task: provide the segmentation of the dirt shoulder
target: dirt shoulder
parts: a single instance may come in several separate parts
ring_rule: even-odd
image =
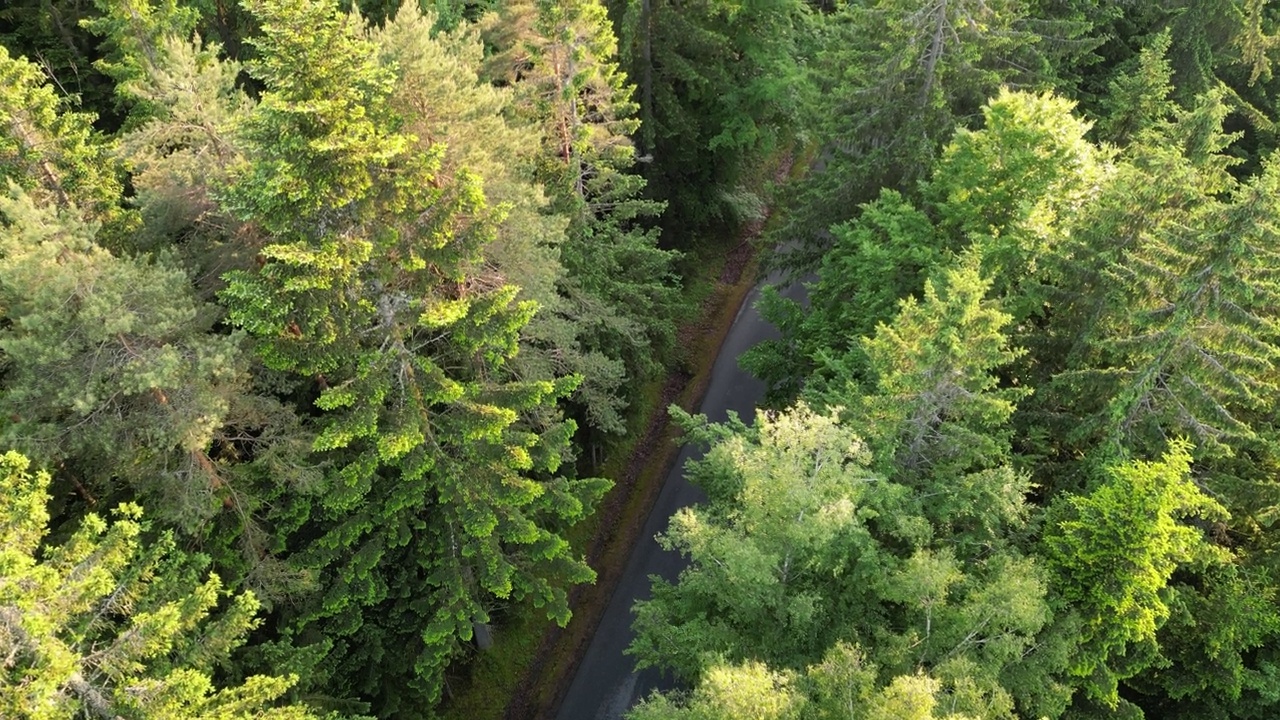
[[[543,635],[534,661],[518,685],[503,717],[507,720],[551,720],[572,680],[622,574],[628,557],[679,453],[678,432],[664,409],[673,403],[693,413],[700,405],[711,379],[711,368],[742,304],[756,280],[756,249],[752,242],[764,224],[760,221],[744,228],[737,244],[729,250],[717,282],[694,320],[683,325],[678,332],[678,346],[691,348],[686,363],[670,372],[656,402],[656,406],[621,475],[613,478],[615,486],[599,507],[600,523],[586,555],[589,563],[597,572],[596,584],[575,587],[569,595],[574,619],[564,628],[553,626]]]

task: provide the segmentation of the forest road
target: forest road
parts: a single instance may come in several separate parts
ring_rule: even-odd
[[[673,690],[675,681],[652,668],[636,673],[632,657],[622,654],[634,638],[631,609],[635,601],[650,597],[650,575],[657,575],[673,582],[686,564],[678,553],[665,551],[656,543],[655,536],[667,528],[669,519],[677,509],[705,500],[704,494],[684,479],[684,466],[689,459],[702,456],[701,450],[685,445],[665,482],[659,497],[628,560],[626,567],[557,715],[557,720],[619,720],[628,709],[655,690]],[[778,337],[778,331],[753,308],[762,286],[781,279],[772,275],[747,295],[714,363],[710,383],[699,411],[713,421],[724,421],[732,409],[747,422],[753,418],[755,405],[764,397],[764,384],[737,366],[737,357],[760,341]],[[806,292],[801,282],[784,289],[783,296],[803,302]]]

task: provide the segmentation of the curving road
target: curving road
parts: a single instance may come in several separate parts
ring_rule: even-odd
[[[649,597],[649,575],[658,575],[673,582],[685,564],[679,554],[662,550],[653,537],[666,529],[669,519],[678,508],[703,501],[704,495],[685,480],[683,471],[686,461],[702,454],[689,446],[683,447],[641,534],[642,539],[634,548],[623,573],[556,718],[560,720],[618,720],[629,708],[654,690],[671,690],[675,684],[652,668],[636,673],[631,658],[622,653],[633,639],[631,607],[636,600]],[[699,411],[714,421],[725,420],[730,409],[748,421],[764,391],[764,384],[738,367],[737,358],[747,349],[764,340],[777,337],[777,330],[761,318],[754,307],[760,289],[759,285],[748,294],[713,366],[711,381]],[[806,291],[798,282],[782,294],[802,302]],[[764,283],[777,282],[778,276],[771,276]]]

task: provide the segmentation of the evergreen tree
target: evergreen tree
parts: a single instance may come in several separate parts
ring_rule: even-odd
[[[1201,455],[1226,455],[1255,435],[1249,420],[1269,404],[1274,389],[1275,333],[1271,319],[1275,305],[1272,252],[1275,170],[1271,167],[1241,186],[1226,171],[1235,162],[1222,152],[1231,138],[1220,131],[1225,108],[1213,95],[1130,150],[1131,157],[1078,221],[1064,278],[1070,285],[1057,313],[1058,337],[1070,344],[1065,352],[1049,335],[1035,352],[1045,358],[1044,368],[1067,361],[1048,389],[1046,402],[1065,410],[1076,429],[1064,437],[1086,444],[1098,440],[1147,453],[1161,451],[1169,435],[1193,438]]]
[[[1008,422],[1021,391],[999,390],[994,372],[1016,357],[1001,332],[1009,317],[982,304],[987,288],[972,257],[927,286],[923,303],[905,300],[896,319],[862,342],[874,382],[809,394],[843,416],[842,422],[811,413],[803,404],[776,417],[760,416],[753,432],[740,426],[702,435],[719,440],[691,472],[708,493],[708,507],[680,510],[663,542],[689,555],[692,564],[674,585],[656,579],[651,600],[637,603],[637,639],[631,649],[641,665],[669,667],[685,678],[701,678],[711,657],[735,663],[751,657],[798,672],[838,641],[862,645],[885,684],[897,676],[929,672],[961,707],[985,717],[1007,717],[1016,702],[1036,710],[1065,704],[1066,694],[1054,678],[1061,669],[1035,651],[1036,636],[1049,620],[1043,573],[1034,561],[1023,556],[1011,540],[1027,520],[1028,479],[1013,469]],[[869,454],[853,433],[856,428],[866,436]]]
[[[1113,79],[1105,102],[1106,112],[1099,125],[1100,135],[1108,141],[1123,145],[1147,132],[1155,129],[1173,115],[1176,105],[1171,101],[1173,71],[1167,58],[1171,36],[1166,32],[1155,36],[1141,51],[1132,70]]]
[[[1036,27],[1026,3],[1019,0],[965,0],[922,5],[902,0],[883,0],[876,2],[847,4],[830,17],[814,67],[817,100],[807,114],[812,135],[823,147],[816,169],[785,196],[786,221],[777,226],[775,237],[789,242],[783,262],[792,270],[807,271],[817,267],[830,240],[828,229],[851,218],[851,209],[874,198],[882,187],[908,191],[927,174],[939,149],[956,128],[975,123],[983,103],[1005,83],[1025,88],[1045,87],[1052,76],[1039,45],[1044,27]]]
[[[633,0],[624,4],[621,27],[622,52],[629,76],[637,80],[641,122],[640,152],[649,158],[645,174],[658,197],[669,202],[664,224],[669,236],[686,243],[711,224],[753,219],[758,204],[743,196],[740,186],[744,171],[777,145],[788,131],[798,103],[798,71],[808,7],[800,0],[754,0],[750,2]]]
[[[177,717],[214,720],[261,719],[298,720],[316,717],[303,706],[274,706],[298,678],[254,676],[235,686],[215,687],[213,672],[257,624],[258,602],[250,592],[229,596],[215,574],[201,582],[203,560],[178,553],[170,533],[148,538],[138,505],[120,504],[110,525],[96,514],[86,516],[71,536],[57,546],[42,546],[47,532],[48,474],[30,472],[28,459],[12,451],[0,457],[0,493],[5,499],[0,526],[0,652],[7,658],[0,676],[0,710],[6,717],[40,719]]]
[[[1134,462],[1107,466],[1102,484],[1088,495],[1067,497],[1051,509],[1044,543],[1047,559],[1055,574],[1054,591],[1068,609],[1081,615],[1079,647],[1069,671],[1078,678],[1086,698],[1115,710],[1122,702],[1117,691],[1118,682],[1137,673],[1154,660],[1156,632],[1170,615],[1164,591],[1174,571],[1182,565],[1224,560],[1225,554],[1209,545],[1200,529],[1178,522],[1185,518],[1221,519],[1225,514],[1223,507],[1200,491],[1189,478],[1191,458],[1187,444],[1177,442],[1159,462]]]
[[[1189,583],[1172,580],[1166,593],[1169,616],[1157,633],[1160,654],[1151,667],[1125,684],[1142,695],[1135,695],[1135,701],[1143,705],[1148,717],[1177,718],[1263,718],[1277,712],[1276,643],[1280,628],[1280,615],[1275,600],[1275,584],[1265,575],[1252,568],[1235,564],[1220,564],[1209,567]]]
[[[1001,680],[1006,669],[1021,662],[1047,618],[1042,573],[1034,563],[1006,549],[986,548],[981,557],[965,557],[966,547],[935,546],[933,538],[947,538],[942,526],[932,524],[925,508],[929,494],[870,472],[865,466],[870,458],[850,429],[801,406],[773,417],[759,416],[756,430],[719,431],[722,438],[692,470],[709,495],[709,505],[679,511],[663,541],[689,555],[692,564],[674,585],[655,579],[652,599],[636,604],[638,638],[630,649],[641,667],[655,665],[674,670],[679,677],[705,682],[721,662],[764,661],[775,672],[802,672],[840,642],[862,645],[877,669],[870,686],[889,685],[895,677],[926,671],[942,680],[936,688],[958,706],[991,717],[1007,716],[1014,702]]]
[[[93,130],[93,114],[72,111],[47,83],[38,68],[26,59],[12,57],[5,48],[0,47],[0,126],[0,177],[37,195],[40,201],[64,207],[75,205],[91,220],[103,224],[103,243],[110,247],[120,242],[136,224],[136,219],[119,205],[122,192],[120,168],[111,156],[111,143]]]
[[[241,225],[219,208],[213,196],[226,184],[230,169],[243,158],[233,126],[247,115],[252,102],[237,84],[241,64],[220,58],[222,47],[192,34],[199,15],[191,7],[181,8],[172,3],[131,2],[101,3],[104,16],[85,25],[104,38],[104,45],[114,48],[110,60],[99,63],[100,69],[117,79],[116,95],[131,113],[117,152],[129,170],[135,201],[143,216],[143,227],[127,241],[130,248],[143,252],[174,246],[196,278],[210,278],[199,286],[211,298],[214,279],[227,270],[248,267],[252,254],[236,239]]]
[[[117,257],[94,243],[95,226],[88,225],[71,209],[60,212],[49,206],[38,207],[32,197],[18,190],[0,202],[0,300],[9,321],[0,336],[6,367],[0,404],[5,409],[4,436],[42,462],[59,463],[94,494],[138,493],[160,509],[159,516],[191,533],[237,496],[210,454],[215,434],[221,429],[244,380],[238,337],[208,334],[212,314],[191,296],[189,277],[169,262]]]
[[[313,447],[333,464],[325,492],[297,532],[300,561],[323,572],[323,587],[294,622],[297,630],[326,636],[336,644],[326,663],[330,691],[376,698],[380,714],[424,712],[441,696],[442,672],[498,598],[528,598],[562,623],[568,620],[565,586],[594,576],[558,533],[583,514],[606,485],[603,481],[575,481],[558,475],[574,425],[556,420],[552,404],[577,382],[572,378],[507,380],[503,368],[518,349],[520,332],[537,308],[483,262],[499,211],[488,207],[479,179],[462,167],[447,175],[442,169],[445,147],[418,152],[418,138],[403,131],[417,120],[401,114],[393,101],[395,78],[356,17],[341,15],[319,3],[265,0],[250,4],[263,29],[251,69],[267,89],[244,128],[247,161],[227,194],[230,205],[263,234],[261,270],[230,274],[223,295],[233,321],[251,333],[266,366],[314,381],[322,429]]]
[[[522,115],[541,126],[542,144],[534,174],[551,195],[551,209],[569,219],[560,259],[566,271],[559,288],[562,300],[555,310],[573,325],[574,342],[557,347],[561,368],[580,372],[585,379],[576,396],[592,426],[615,434],[625,429],[620,413],[633,398],[639,380],[657,370],[659,357],[671,347],[677,292],[671,265],[679,255],[657,248],[657,230],[643,227],[661,214],[662,204],[641,198],[646,181],[632,172],[636,153],[628,137],[639,129],[630,85],[617,64],[617,44],[602,4],[592,2],[514,2],[490,18],[490,25],[501,29],[524,28],[514,37],[500,39],[510,48],[489,62],[500,80],[515,87]]]
[[[1003,91],[983,107],[984,127],[975,131],[961,129],[943,151],[918,204],[887,188],[876,201],[863,205],[856,220],[832,227],[832,244],[823,257],[816,284],[811,287],[808,310],[782,299],[772,289],[764,293],[760,309],[782,330],[782,338],[751,349],[742,364],[769,384],[774,402],[793,397],[805,383],[821,388],[864,377],[867,369],[856,340],[892,318],[901,299],[919,295],[927,277],[972,245],[1004,306],[1019,322],[1044,313],[1045,285],[1056,281],[1052,261],[1072,228],[1077,213],[1110,171],[1109,154],[1084,140],[1090,126],[1072,115],[1072,103],[1052,95]]]

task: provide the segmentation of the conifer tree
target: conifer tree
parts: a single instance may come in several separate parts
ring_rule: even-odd
[[[1011,469],[1011,430],[1009,422],[1018,401],[1029,394],[1028,388],[1001,388],[996,373],[1022,354],[1010,348],[1003,331],[1012,318],[983,301],[991,285],[978,274],[978,252],[968,254],[960,267],[941,272],[937,282],[926,282],[922,302],[905,298],[892,325],[880,324],[874,336],[860,343],[867,358],[869,392],[863,393],[860,384],[846,381],[845,387],[814,388],[806,396],[827,406],[845,406],[854,426],[862,428],[882,471],[899,482],[927,493],[931,488],[951,488],[923,505],[928,516],[954,544],[991,545],[1003,523],[1017,524],[1024,519],[1027,481]],[[837,370],[836,377],[850,376]]]
[[[1255,435],[1249,420],[1270,403],[1275,391],[1276,336],[1273,322],[1276,294],[1272,277],[1276,171],[1271,162],[1245,185],[1238,185],[1226,170],[1236,162],[1223,152],[1232,137],[1222,134],[1221,123],[1226,110],[1219,97],[1212,95],[1129,150],[1131,157],[1077,223],[1066,277],[1072,289],[1056,315],[1062,338],[1073,343],[1068,350],[1035,349],[1049,362],[1067,360],[1048,389],[1047,402],[1071,409],[1075,431],[1066,437],[1088,444],[1090,438],[1144,453],[1160,452],[1169,436],[1183,435],[1196,441],[1199,455],[1223,456]]]
[[[201,580],[203,560],[177,552],[171,533],[149,536],[138,505],[120,504],[110,524],[96,514],[87,515],[68,539],[55,546],[43,546],[48,530],[48,474],[30,472],[28,459],[12,451],[0,457],[0,493],[5,499],[0,522],[0,652],[6,659],[0,675],[0,711],[5,717],[42,719],[176,717],[213,720],[265,719],[300,720],[316,717],[303,706],[275,706],[277,701],[297,680],[296,676],[252,676],[238,686],[218,687],[213,682],[214,671],[257,625],[258,602],[251,593],[229,595],[216,574]]]
[[[5,437],[45,463],[68,461],[71,475],[79,474],[93,493],[129,492],[142,492],[166,520],[192,532],[218,510],[233,492],[209,454],[215,432],[220,429],[244,378],[238,337],[207,334],[211,313],[191,296],[187,275],[167,262],[117,257],[93,243],[95,228],[76,216],[74,208],[63,211],[37,206],[30,196],[18,190],[0,202],[0,248],[0,297],[10,322],[0,335],[7,366],[0,403],[6,408]]]
[[[1115,710],[1122,703],[1117,691],[1118,682],[1140,671],[1154,659],[1156,632],[1171,614],[1164,596],[1165,586],[1178,566],[1226,559],[1225,553],[1209,545],[1200,529],[1178,522],[1185,518],[1220,518],[1226,515],[1222,506],[1201,492],[1189,477],[1191,458],[1187,444],[1177,442],[1159,462],[1118,463],[1105,468],[1102,484],[1088,495],[1067,497],[1051,509],[1044,545],[1048,561],[1055,574],[1054,592],[1068,610],[1081,614],[1079,646],[1069,671],[1079,679],[1086,698]]]
[[[321,591],[296,619],[296,629],[326,635],[336,644],[326,663],[330,688],[375,698],[379,713],[425,711],[440,697],[443,671],[498,598],[529,599],[563,624],[568,618],[565,587],[594,577],[558,532],[585,512],[604,487],[603,481],[574,481],[559,475],[574,425],[556,419],[552,404],[574,387],[575,378],[507,380],[503,368],[519,347],[520,332],[537,308],[501,275],[487,271],[484,254],[501,211],[488,207],[479,178],[463,168],[442,172],[443,146],[420,152],[417,138],[402,131],[418,119],[401,113],[392,100],[396,73],[379,58],[358,17],[338,14],[322,3],[262,0],[249,6],[263,26],[252,71],[267,88],[245,127],[246,158],[227,195],[230,206],[262,232],[261,270],[230,274],[223,295],[232,320],[250,333],[266,366],[315,382],[321,429],[313,447],[333,464],[324,493],[298,532],[300,561],[324,572]]]
[[[1166,32],[1155,36],[1141,51],[1132,70],[1113,79],[1105,103],[1107,112],[1099,123],[1100,134],[1104,139],[1122,146],[1146,132],[1154,130],[1173,116],[1175,106],[1170,97],[1173,90],[1172,70],[1167,56],[1170,44],[1170,35]]]
[[[659,355],[669,348],[674,330],[676,292],[672,264],[678,255],[657,247],[657,229],[644,227],[660,215],[663,205],[643,198],[645,179],[634,173],[635,149],[628,137],[639,129],[632,89],[617,63],[617,44],[603,6],[593,0],[569,2],[514,2],[488,20],[491,28],[524,30],[500,41],[510,47],[490,61],[493,74],[516,89],[521,114],[541,128],[542,144],[534,174],[550,193],[552,210],[569,218],[560,256],[566,273],[558,288],[563,299],[556,310],[573,325],[574,344],[559,351],[569,369],[580,368],[585,380],[576,395],[593,427],[616,434],[624,429],[620,412],[629,402],[637,380],[657,369]]]
[[[871,334],[879,323],[891,321],[901,299],[920,294],[926,278],[967,248],[975,247],[983,270],[1005,307],[1019,322],[1044,313],[1046,285],[1058,281],[1053,261],[1074,224],[1076,215],[1110,171],[1110,155],[1084,139],[1090,126],[1072,115],[1072,103],[1048,94],[1003,91],[983,107],[984,126],[975,132],[961,128],[942,152],[929,181],[921,184],[923,196],[917,203],[888,188],[876,200],[861,207],[857,219],[830,228],[831,244],[822,259],[817,282],[811,287],[808,308],[781,299],[773,289],[764,293],[760,309],[781,328],[782,338],[751,349],[742,363],[771,386],[773,402],[788,400],[806,383],[820,387],[864,377],[867,369],[856,339]]]
[[[113,49],[109,59],[98,63],[102,70],[116,79],[116,97],[130,112],[117,152],[129,170],[135,201],[143,217],[143,227],[129,239],[129,247],[140,252],[175,246],[195,276],[213,278],[234,267],[246,267],[251,258],[235,237],[240,224],[219,209],[213,195],[226,184],[230,168],[242,159],[233,126],[246,116],[252,102],[237,85],[241,64],[221,58],[222,47],[192,34],[199,15],[191,8],[181,8],[172,2],[154,4],[148,1],[134,0],[120,3],[101,3],[103,16],[85,25],[104,38],[104,45]],[[211,295],[207,281],[200,288]]]
[[[122,185],[120,167],[111,154],[112,143],[92,128],[93,114],[72,111],[64,99],[60,99],[35,65],[23,58],[13,58],[4,47],[0,48],[0,179],[17,185],[36,195],[40,201],[66,208],[74,204],[90,220],[103,225],[101,242],[108,247],[116,247],[136,225],[136,218],[121,206]]]
[[[686,242],[694,229],[718,223],[746,220],[756,209],[741,194],[742,172],[771,149],[788,130],[800,98],[798,65],[808,7],[801,0],[761,0],[745,3],[705,0],[675,3],[665,0],[632,0],[625,4],[620,29],[622,53],[628,73],[637,83],[642,124],[639,139],[640,154],[650,157],[644,172],[658,198],[668,201],[665,228]]]
[[[806,114],[810,134],[824,147],[818,171],[810,174],[787,194],[785,221],[776,227],[776,237],[789,243],[783,263],[792,270],[808,271],[817,267],[830,240],[827,230],[852,218],[852,209],[875,198],[882,187],[910,193],[931,168],[934,157],[955,128],[975,125],[982,105],[1006,82],[1027,89],[1045,88],[1052,75],[1039,44],[1044,26],[1033,29],[1034,19],[1023,0],[963,0],[922,5],[907,0],[846,4],[829,19],[818,55],[812,64],[817,99]],[[1077,35],[1081,28],[1067,28],[1064,34]]]
[[[1035,561],[1023,556],[1011,539],[1027,521],[1028,478],[1012,468],[1009,421],[1022,390],[999,389],[996,372],[1016,357],[1002,332],[1010,317],[983,304],[989,283],[980,279],[976,250],[960,267],[947,270],[926,287],[924,301],[904,300],[895,321],[861,343],[872,373],[866,385],[845,376],[845,385],[806,393],[842,418],[822,418],[801,405],[777,416],[757,418],[758,430],[724,429],[704,461],[694,466],[692,478],[707,489],[709,506],[679,511],[664,541],[690,556],[691,566],[674,585],[655,580],[653,600],[638,602],[634,651],[640,664],[670,667],[683,677],[699,678],[709,658],[720,656],[730,663],[758,657],[775,669],[801,670],[837,641],[862,645],[885,679],[928,671],[959,697],[988,717],[1017,703],[1036,709],[1065,702],[1053,658],[1042,658],[1032,648],[1049,618],[1043,573]],[[853,432],[865,435],[867,451]]]

